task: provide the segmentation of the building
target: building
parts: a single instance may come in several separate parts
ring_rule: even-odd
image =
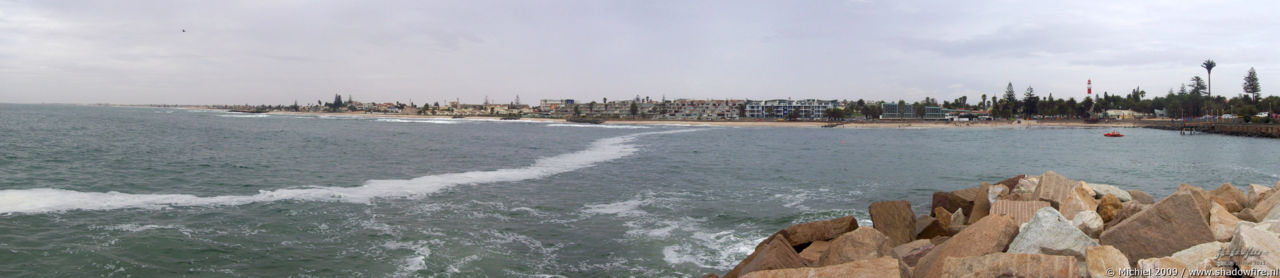
[[[673,101],[668,101],[661,103],[656,106],[657,112],[652,118],[656,120],[737,120],[741,114],[739,108],[747,101],[741,100],[704,100],[678,99]]]
[[[536,108],[541,112],[550,112],[555,111],[561,108],[566,108],[574,105],[575,101],[572,99],[544,99],[540,101],[540,105]]]
[[[944,120],[948,119],[946,111],[940,107],[934,106],[925,106],[923,109],[924,114],[917,114],[914,104],[906,104],[900,105],[896,103],[885,102],[881,104],[882,112],[880,119],[912,119],[935,120]]]
[[[746,101],[745,106],[747,118],[771,118],[782,119],[786,118],[794,112],[797,119],[804,120],[819,120],[823,118],[827,109],[831,109],[836,108],[839,103],[834,100],[819,100],[813,99],[795,100],[773,99],[775,100],[751,101]]]

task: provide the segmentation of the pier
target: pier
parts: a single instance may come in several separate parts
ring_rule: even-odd
[[[1144,127],[1169,130],[1177,130],[1184,135],[1190,135],[1198,133],[1212,133],[1241,136],[1259,137],[1280,138],[1280,124],[1271,124],[1245,123],[1239,119],[1215,119],[1211,120],[1203,119],[1186,119],[1188,120],[1154,121],[1144,123]]]

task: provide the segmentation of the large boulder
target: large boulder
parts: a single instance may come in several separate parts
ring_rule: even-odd
[[[1223,242],[1230,241],[1231,237],[1234,233],[1235,226],[1241,221],[1221,205],[1214,203],[1211,209],[1209,226],[1215,238],[1215,240]]]
[[[979,256],[1003,251],[1017,234],[1018,225],[1011,217],[998,215],[989,215],[963,230],[921,258],[912,272],[913,277],[919,278],[924,277],[941,277],[946,258]]]
[[[1107,194],[1102,197],[1098,206],[1097,207],[1097,212],[1102,219],[1103,222],[1108,222],[1116,218],[1116,216],[1120,213],[1123,206],[1120,200],[1115,195]]]
[[[963,209],[966,211],[973,211],[974,201],[979,197],[979,188],[978,187],[948,192],[935,192],[933,196],[930,211],[936,211],[939,207],[949,212],[954,212]],[[930,215],[936,218],[938,215]]]
[[[1101,244],[1114,246],[1128,256],[1132,264],[1138,259],[1168,256],[1176,252],[1204,242],[1214,241],[1214,237],[1205,218],[1201,216],[1194,197],[1188,192],[1178,192],[1143,210],[1103,232],[1100,237]]]
[[[1020,227],[1018,234],[1008,247],[1007,253],[1040,254],[1073,256],[1081,260],[1085,260],[1085,249],[1092,246],[1097,246],[1098,243],[1076,227],[1056,210],[1047,207],[1039,209],[1030,221]]]
[[[933,210],[932,215],[938,222],[942,227],[946,227],[950,226],[950,222],[952,217],[952,213],[948,211],[941,207],[934,207]]]
[[[1098,201],[1093,198],[1091,193],[1088,193],[1086,189],[1082,186],[1077,186],[1072,193],[1062,200],[1060,200],[1058,210],[1069,220],[1077,213],[1083,211],[1095,211],[1098,206]]]
[[[1112,246],[1106,245],[1087,247],[1086,252],[1087,277],[1116,277],[1115,273],[1121,269],[1130,268],[1130,263],[1127,257],[1117,249]]]
[[[928,239],[920,239],[894,247],[891,251],[894,257],[901,259],[907,266],[915,266],[921,257],[934,249],[935,245]]]
[[[873,227],[889,238],[894,246],[915,240],[916,218],[908,202],[904,200],[897,201],[883,201],[872,203],[869,207],[869,211]]]
[[[1025,201],[1003,200],[998,200],[993,203],[989,216],[1000,215],[1010,216],[1017,224],[1025,223],[1030,220],[1037,210],[1044,207],[1051,207],[1050,203],[1043,201]]]
[[[1251,211],[1255,219],[1259,220],[1259,222],[1264,222],[1269,219],[1274,220],[1280,220],[1280,217],[1273,217],[1273,211],[1279,211],[1274,208],[1280,205],[1280,194],[1279,194],[1273,190],[1267,194],[1252,207]],[[1274,215],[1280,216],[1280,214],[1276,214]]]
[[[1016,188],[1021,181],[1027,178],[1026,175],[1019,175],[1001,181],[996,183],[998,185],[1002,185],[1009,189],[1005,192],[1011,192],[1015,188]]]
[[[1154,204],[1155,200],[1153,196],[1145,192],[1137,190],[1128,190],[1129,195],[1132,196],[1132,200],[1139,203],[1146,204]]]
[[[1105,221],[1104,230],[1109,229],[1122,222],[1129,217],[1138,213],[1148,208],[1152,205],[1135,202],[1124,202],[1121,208],[1118,213],[1117,212],[1111,221]]]
[[[888,238],[874,228],[862,227],[848,233],[843,234],[831,242],[825,253],[821,257],[818,261],[817,266],[823,266],[840,264],[859,260],[870,259],[891,255],[892,246]]]
[[[908,277],[906,266],[897,259],[890,257],[882,257],[873,259],[863,260],[834,265],[818,267],[809,267],[759,271],[748,273],[742,278],[807,278],[811,277],[816,278],[820,277],[827,278],[845,277],[856,278],[901,277]]]
[[[981,194],[974,202],[973,209],[969,214],[965,222],[960,224],[971,224],[984,217],[989,214],[991,203],[999,196],[1000,192],[1006,192],[1007,188],[1000,186],[993,186],[989,183],[983,182],[979,188],[979,193]],[[993,190],[997,193],[992,195]]]
[[[830,241],[815,241],[802,250],[797,255],[805,261],[806,265],[817,265],[818,261],[825,253],[830,247]]]
[[[1040,179],[1034,194],[1038,199],[1050,202],[1056,206],[1061,204],[1067,199],[1076,193],[1076,189],[1081,183],[1077,181],[1070,180],[1052,171],[1047,171]]]
[[[1238,268],[1242,270],[1273,270],[1280,266],[1280,238],[1274,233],[1253,228],[1247,225],[1239,225],[1236,229],[1228,248],[1229,252],[1226,257],[1235,262]]]
[[[1189,192],[1195,201],[1196,207],[1199,211],[1203,219],[1204,219],[1207,223],[1212,202],[1213,203],[1208,192],[1202,188],[1187,184],[1181,184],[1176,192]]]
[[[799,257],[792,245],[785,237],[783,232],[778,232],[766,239],[755,248],[754,252],[723,276],[725,278],[735,278],[745,274],[760,270],[781,269],[802,267],[806,266],[805,261]]]
[[[1250,184],[1249,189],[1247,195],[1248,200],[1245,205],[1245,207],[1250,208],[1255,207],[1256,204],[1262,199],[1263,195],[1271,190],[1272,188],[1256,184]]]
[[[959,207],[955,209],[949,209],[948,211],[955,213],[956,212],[973,212],[973,207],[977,200],[986,195],[982,192],[980,187],[973,187],[950,192],[959,200]]]
[[[1220,253],[1225,252],[1229,243],[1215,241],[1200,244],[1174,253],[1169,257],[1191,268],[1205,270],[1219,268]]]
[[[1098,238],[1104,227],[1104,223],[1098,213],[1093,211],[1081,211],[1071,220],[1071,224],[1092,238]]]
[[[1133,200],[1133,198],[1129,192],[1121,189],[1116,186],[1107,184],[1091,183],[1085,183],[1093,189],[1095,194],[1093,196],[1096,198],[1100,198],[1105,195],[1109,194],[1113,195],[1123,202],[1127,202]]]
[[[933,218],[929,218],[929,222],[925,224],[915,238],[918,239],[929,239],[953,235],[947,227],[949,219]],[[937,208],[938,210],[942,210],[941,208]]]
[[[1225,183],[1217,188],[1209,192],[1213,200],[1220,203],[1231,212],[1236,212],[1243,208],[1249,201],[1247,194],[1236,187],[1229,183]],[[1235,203],[1236,207],[1233,207],[1227,204],[1233,202]]]
[[[982,256],[960,257],[952,257],[946,259],[943,271],[942,277],[1078,277],[1078,262],[1075,257],[1038,254],[1024,254],[994,253]]]
[[[843,234],[858,228],[857,220],[852,215],[839,218],[792,225],[784,229],[784,234],[787,238],[789,242],[796,246],[803,246],[816,241],[829,241]]]

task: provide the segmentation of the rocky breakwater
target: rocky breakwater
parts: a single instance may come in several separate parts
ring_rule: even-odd
[[[1245,277],[1280,274],[1280,195],[1275,186],[1249,185],[1247,193],[1228,183],[1211,190],[1184,184],[1173,194],[1157,200],[1145,192],[1069,179],[1050,171],[1038,176],[1022,175],[957,191],[934,193],[928,215],[915,215],[907,201],[880,201],[869,205],[872,227],[860,227],[852,216],[793,225],[780,231],[761,242],[749,256],[723,276],[708,273],[705,277],[1054,277],[1127,277],[1168,276]]]

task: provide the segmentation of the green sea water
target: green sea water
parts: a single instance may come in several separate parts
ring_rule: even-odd
[[[1212,135],[1181,136],[1177,132],[1122,128],[1123,138],[1102,137],[1109,129],[1070,128],[942,129],[897,129],[723,128],[688,125],[645,126],[556,124],[472,119],[410,119],[244,114],[217,111],[83,106],[0,104],[0,277],[606,277],[685,277],[729,270],[767,235],[791,224],[850,215],[869,225],[865,209],[873,201],[905,199],[923,214],[933,191],[960,189],[1021,174],[1038,174],[1050,169],[1071,178],[1147,191],[1158,197],[1171,193],[1182,182],[1210,188],[1224,183],[1272,185],[1280,178],[1280,140]]]

